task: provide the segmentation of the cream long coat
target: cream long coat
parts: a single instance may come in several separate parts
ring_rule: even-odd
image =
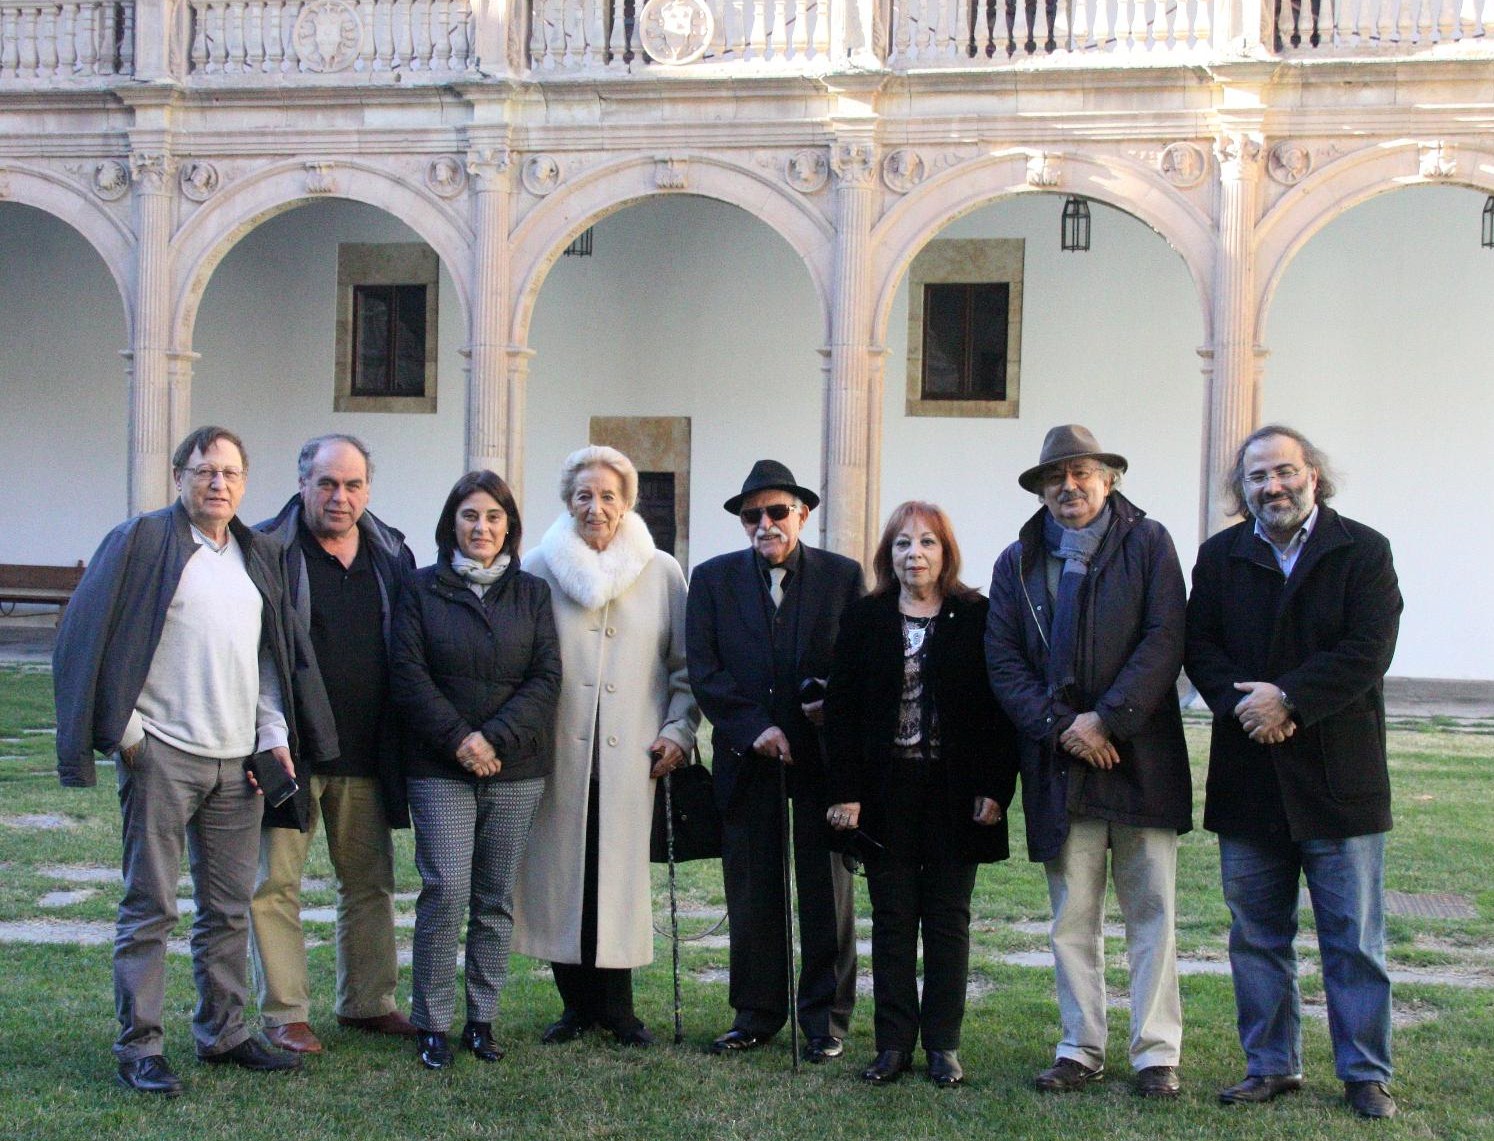
[[[690,754],[700,716],[688,682],[685,655],[686,582],[677,560],[655,547],[640,516],[629,511],[605,552],[595,552],[579,538],[570,515],[560,517],[524,562],[524,569],[550,583],[561,647],[563,678],[555,735],[555,765],[534,820],[515,893],[515,951],[550,962],[579,963],[586,827],[594,735],[599,736],[599,826],[597,967],[629,968],[652,962],[653,944],[649,843],[654,794],[647,749],[662,735]]]

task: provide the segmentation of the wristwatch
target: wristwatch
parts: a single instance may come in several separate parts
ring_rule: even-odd
[[[1288,694],[1283,690],[1278,687],[1280,695],[1280,701],[1283,707],[1289,714],[1295,712],[1295,706]]]

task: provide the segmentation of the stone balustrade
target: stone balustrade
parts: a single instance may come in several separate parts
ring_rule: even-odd
[[[111,0],[0,0],[0,83],[18,80],[69,80],[132,74],[134,3]]]
[[[1062,67],[1176,61],[1183,65],[1260,52],[1292,58],[1444,55],[1451,51],[1494,54],[1494,0],[893,0],[884,8],[879,0],[509,0],[512,23],[482,24],[501,17],[502,3],[480,7],[471,0],[164,0],[139,11],[168,47],[154,68],[140,55],[141,77],[213,84],[321,74],[336,82],[376,82],[382,77],[443,82],[459,76],[528,74],[536,78],[672,71],[678,74],[820,73],[848,66],[885,66],[894,71],[1009,67],[1027,62]],[[136,0],[0,0],[0,88],[136,75]]]
[[[531,66],[536,73],[637,70],[642,66],[729,63],[761,68],[823,69],[832,63],[832,10],[853,0],[649,0],[533,0],[529,46]]]
[[[368,75],[378,73],[427,74],[441,81],[476,68],[474,13],[466,0],[190,0],[190,47],[186,55],[190,76],[347,72]]]

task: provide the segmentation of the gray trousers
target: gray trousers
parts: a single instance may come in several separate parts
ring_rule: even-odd
[[[416,843],[415,859],[423,884],[417,901],[412,963],[412,1022],[422,1030],[447,1033],[454,1019],[458,938],[464,913],[468,919],[466,942],[466,1020],[474,1022],[493,1022],[507,972],[513,924],[513,896],[516,873],[544,787],[544,778],[509,781],[488,780],[471,783],[459,779],[425,778],[408,781],[410,808]]]
[[[117,767],[122,818],[124,895],[119,907],[113,964],[117,1016],[122,1029],[113,1051],[121,1062],[163,1053],[162,1017],[167,939],[178,919],[177,891],[184,837],[188,851],[195,907],[190,940],[198,1000],[191,1028],[199,1057],[228,1051],[250,1037],[243,1018],[247,989],[248,912],[255,881],[262,803],[246,779],[241,758],[220,761],[188,754],[148,735],[131,765]]]

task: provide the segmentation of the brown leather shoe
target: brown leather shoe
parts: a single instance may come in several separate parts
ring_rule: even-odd
[[[417,1037],[421,1032],[406,1016],[396,1010],[377,1016],[362,1018],[352,1018],[338,1015],[337,1021],[341,1026],[369,1033],[411,1038]]]
[[[1056,1060],[1054,1065],[1038,1074],[1034,1082],[1035,1088],[1042,1092],[1070,1092],[1082,1089],[1088,1085],[1103,1081],[1104,1075],[1103,1067],[1091,1069],[1074,1059],[1062,1056]]]
[[[1372,1119],[1383,1119],[1393,1117],[1397,1114],[1398,1108],[1385,1083],[1378,1081],[1353,1081],[1345,1083],[1345,1099],[1350,1108],[1359,1116]]]
[[[1179,1096],[1181,1088],[1179,1075],[1175,1066],[1158,1066],[1144,1067],[1135,1074],[1133,1089],[1136,1095],[1145,1098],[1175,1098]]]
[[[307,1022],[293,1022],[287,1024],[264,1027],[264,1035],[271,1045],[288,1052],[299,1054],[318,1054],[324,1051],[323,1045],[316,1036]]]
[[[1299,1091],[1302,1086],[1302,1074],[1250,1075],[1239,1083],[1220,1091],[1218,1097],[1220,1104],[1265,1104],[1284,1094]]]

